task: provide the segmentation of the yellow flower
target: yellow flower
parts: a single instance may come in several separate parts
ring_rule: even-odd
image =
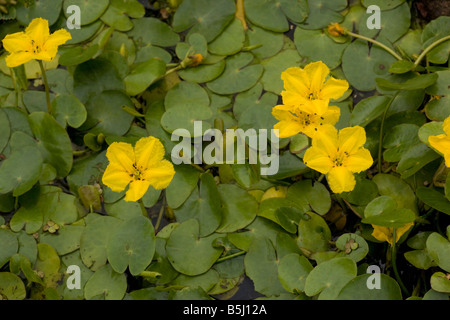
[[[335,37],[338,37],[345,34],[345,31],[339,23],[332,23],[328,26],[328,30],[329,34]]]
[[[450,117],[447,117],[444,122],[443,127],[445,134],[443,134],[435,136],[430,136],[428,140],[431,146],[444,155],[444,156],[446,167],[450,167]]]
[[[315,114],[322,116],[328,109],[330,99],[339,99],[349,87],[348,81],[328,77],[330,70],[323,62],[319,61],[308,64],[304,69],[297,67],[291,67],[282,73],[281,78],[284,82],[284,91],[281,93],[284,105],[297,106],[303,111],[310,114]]]
[[[134,148],[131,144],[120,142],[115,142],[110,145],[106,153],[109,163],[104,173],[102,182],[116,192],[121,192],[129,185],[125,198],[126,201],[137,201],[143,197],[149,187],[152,186],[156,189],[163,189],[167,187],[172,180],[175,173],[172,163],[163,159],[165,152],[163,145],[156,137],[147,137],[139,139]]]
[[[358,173],[371,167],[373,160],[369,150],[365,149],[363,146],[366,140],[366,135],[364,130],[361,126],[350,127],[343,129],[338,133],[337,129],[330,125],[324,125],[312,140],[312,146],[305,152],[304,159],[305,165],[323,174],[327,174],[327,179],[331,190],[335,193],[349,192],[354,189],[356,182],[353,173]]]
[[[393,228],[374,225],[371,226],[374,228],[372,235],[375,238],[380,241],[387,241],[392,247],[393,243]],[[396,243],[398,242],[402,235],[406,233],[414,224],[413,222],[405,224],[403,227],[396,228]]]
[[[311,114],[301,110],[300,106],[294,106],[278,105],[273,108],[272,115],[281,122],[276,123],[273,129],[279,129],[279,138],[285,138],[293,136],[301,132],[311,138],[315,136],[320,127],[326,124],[334,125],[338,122],[340,115],[340,109],[336,106],[330,106],[324,114],[320,115],[316,113]]]
[[[51,34],[49,30],[48,21],[41,18],[35,18],[31,22],[24,32],[20,32],[8,35],[3,40],[3,46],[10,54],[5,59],[7,66],[11,68],[16,67],[34,59],[38,60],[51,61],[53,60],[57,53],[58,47],[72,38],[70,34],[66,29],[61,29]]]

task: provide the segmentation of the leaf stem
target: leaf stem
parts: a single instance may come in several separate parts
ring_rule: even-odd
[[[398,95],[399,91],[397,91],[386,106],[386,107],[383,114],[380,127],[379,143],[378,154],[378,172],[382,174],[382,149],[383,143],[384,125],[387,114],[388,110],[389,112],[390,107],[397,96]]]
[[[40,60],[38,60],[39,65],[41,70],[42,76],[42,77],[44,84],[46,94],[46,98],[48,110],[48,113],[51,114],[52,112],[52,108],[50,96],[49,87],[47,78],[44,66],[42,61]]]
[[[367,37],[348,31],[345,32],[345,33],[356,38],[358,38],[372,43],[382,48],[388,52],[392,55],[398,60],[403,60],[403,58],[398,54],[390,48],[382,43],[371,38]]]
[[[411,295],[403,283],[398,272],[396,261],[397,248],[396,237],[396,229],[394,226],[393,231],[393,241],[391,253],[391,258],[394,274],[396,279],[405,295],[408,297]]]
[[[15,76],[13,68],[10,68],[10,73],[13,85],[13,87],[15,91],[15,106],[17,106],[18,108],[19,98],[19,92]]]
[[[242,255],[246,253],[246,251],[242,251],[238,252],[234,254],[228,255],[217,260],[217,263],[225,261]]]
[[[138,202],[140,206],[143,216],[148,218],[148,214],[147,209],[146,209],[144,204],[142,198],[138,200]]]
[[[164,196],[163,199],[162,205],[160,209],[156,224],[155,225],[155,232],[157,232],[160,226],[164,212],[166,204],[166,201]]]
[[[442,43],[448,40],[450,40],[450,35],[447,36],[438,40],[434,42],[430,45],[421,53],[417,59],[414,64],[415,67],[417,67],[423,59],[433,48]]]

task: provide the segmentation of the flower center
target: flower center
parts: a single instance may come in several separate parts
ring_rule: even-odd
[[[32,50],[34,54],[39,54],[41,52],[41,48],[40,46],[36,44],[34,40],[31,40],[32,44]]]
[[[345,161],[348,157],[348,153],[346,152],[343,153],[338,151],[338,153],[332,158],[332,162],[334,167],[341,167],[343,166]]]
[[[316,113],[312,114],[304,112],[301,111],[297,109],[296,113],[293,114],[296,116],[296,120],[303,126],[315,125],[316,126],[323,125],[323,121],[324,119],[323,117],[319,117]]]
[[[318,99],[318,95],[316,93],[313,92],[309,93],[309,97],[308,95],[309,100],[314,100]]]
[[[136,165],[137,164],[133,164],[133,173],[129,175],[135,180],[141,181],[139,180],[145,180],[142,177],[143,174],[142,171],[143,168],[141,167],[138,169]]]

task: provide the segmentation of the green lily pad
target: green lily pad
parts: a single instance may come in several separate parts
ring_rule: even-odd
[[[357,274],[357,270],[356,263],[352,259],[344,257],[339,257],[324,262],[320,264],[311,271],[306,279],[305,288],[305,293],[309,296],[314,296],[319,294],[318,299],[321,300],[328,300],[337,298],[340,292]]]
[[[200,231],[200,237],[206,236],[214,232],[219,227],[222,217],[222,209],[216,204],[220,203],[220,198],[218,190],[212,175],[208,174],[203,174],[200,178],[200,182],[199,189],[194,189],[189,198],[185,201],[183,205],[174,211],[176,217],[178,222],[183,222],[193,218],[198,220]]]
[[[161,125],[167,132],[172,133],[178,129],[182,129],[187,130],[185,134],[181,135],[186,135],[191,137],[202,136],[206,130],[210,129],[211,125],[207,122],[203,121],[210,119],[212,115],[212,111],[208,106],[202,105],[188,105],[188,109],[186,106],[179,106],[168,109],[164,114],[161,119]],[[202,131],[198,133],[193,124],[197,121],[202,121]]]
[[[73,76],[66,69],[59,69],[47,70],[47,76],[50,90],[56,94],[54,95],[59,95],[66,94],[70,95],[73,94]]]
[[[247,35],[249,43],[249,46],[261,46],[257,48],[250,51],[258,58],[263,59],[271,57],[278,53],[283,48],[284,44],[284,38],[283,34],[263,29],[253,25],[252,29],[247,29]]]
[[[308,259],[303,256],[293,253],[285,256],[281,259],[278,268],[278,277],[281,283],[286,290],[293,293],[302,292],[304,291],[306,279],[309,274],[313,269],[313,267]]]
[[[97,53],[99,49],[98,44],[93,44],[95,45],[84,47],[80,46],[67,49],[63,52],[59,60],[59,64],[66,66],[75,66],[87,61],[94,57]]]
[[[307,211],[311,209],[317,213],[321,215],[325,214],[330,210],[331,206],[331,198],[329,193],[324,185],[319,182],[312,184],[311,180],[305,180],[294,183],[290,186],[287,194],[287,198],[291,200]]]
[[[429,253],[425,250],[412,250],[414,251],[409,251],[404,253],[404,255],[405,259],[415,267],[419,269],[421,269],[426,270],[435,265],[435,264],[432,258]]]
[[[443,272],[435,272],[431,277],[430,281],[432,289],[438,292],[441,292],[450,293],[450,281]]]
[[[263,1],[257,0],[248,0],[244,2],[245,12],[248,19],[254,24],[266,29],[276,32],[284,32],[289,30],[289,24],[288,19],[296,23],[300,23],[304,21],[308,15],[308,4],[305,0],[298,1],[294,1],[280,0],[282,1],[268,0]]]
[[[270,240],[262,238],[255,241],[253,241],[244,259],[245,269],[247,276],[253,281],[256,291],[267,296],[278,295],[285,292],[285,291],[278,277],[278,269],[279,263],[274,246]]]
[[[428,118],[432,120],[441,121],[445,120],[450,114],[450,113],[447,107],[450,99],[450,90],[448,87],[448,82],[450,79],[450,71],[447,70],[443,71],[438,71],[434,73],[438,76],[436,83],[426,89],[427,93],[433,96],[429,103],[425,106],[425,111]]]
[[[87,112],[84,106],[77,98],[72,95],[58,95],[53,101],[53,113],[55,118],[61,126],[65,128],[67,124],[74,128],[78,128],[83,124],[87,117]]]
[[[129,97],[120,91],[104,91],[91,98],[86,104],[86,109],[88,113],[86,121],[80,128],[80,130],[89,130],[90,133],[97,134],[103,133],[105,135],[122,136],[129,130],[134,117],[134,116],[124,111],[122,107],[126,106],[134,109],[134,105]]]
[[[312,61],[322,61],[331,69],[333,69],[340,65],[343,52],[349,44],[348,42],[344,43],[337,43],[325,32],[321,30],[308,30],[297,27],[294,34],[294,39],[298,52],[302,57],[306,57]]]
[[[13,233],[9,231],[4,229],[0,229],[0,241],[2,242],[2,246],[0,249],[0,267],[3,267],[9,260],[13,255],[17,253],[19,246],[18,241],[16,237]]]
[[[84,287],[84,295],[87,300],[121,300],[124,296],[126,292],[127,288],[127,284],[126,275],[115,272],[110,265],[105,265],[99,269],[91,276],[87,282]]]
[[[366,126],[381,115],[384,111],[388,102],[389,102],[389,98],[385,96],[375,96],[369,97],[364,99],[357,103],[352,112],[350,122],[353,126],[357,125],[365,127]]]
[[[420,187],[416,189],[416,194],[419,199],[431,207],[439,211],[450,215],[450,201],[446,198],[444,194],[434,189],[424,187]]]
[[[336,299],[341,300],[402,300],[402,296],[400,287],[396,281],[390,277],[384,274],[376,274],[380,277],[379,279],[380,289],[369,289],[367,284],[370,280],[371,274],[364,274],[354,278],[346,284],[339,294]]]
[[[70,16],[67,10],[69,6],[74,5],[78,6],[80,9],[81,25],[87,25],[92,23],[98,19],[105,12],[109,5],[110,1],[108,0],[65,0],[63,8],[65,14],[67,18]]]
[[[90,214],[85,218],[86,226],[80,238],[80,252],[83,263],[92,270],[95,271],[107,263],[107,245],[110,237],[118,228],[121,225],[122,221],[114,217],[102,216],[95,214]]]
[[[212,81],[207,83],[207,87],[212,91],[218,94],[231,94],[248,90],[255,85],[263,73],[263,67],[257,64],[253,65],[250,65],[254,58],[253,54],[246,52],[241,52],[226,59],[226,65],[225,69],[220,77]]]
[[[281,75],[284,71],[290,67],[299,66],[302,60],[297,51],[293,49],[288,49],[280,52],[274,56],[260,62],[264,68],[264,72],[261,78],[261,82],[264,86],[264,90],[277,94],[280,94],[283,89],[283,82],[281,79]]]
[[[162,47],[167,47],[176,45],[180,41],[179,35],[172,30],[167,24],[163,22],[158,19],[150,17],[145,17],[138,19],[133,19],[134,28],[130,31],[128,33],[137,43],[140,46],[149,45],[149,44]]]
[[[386,174],[378,174],[372,179],[377,185],[380,195],[385,195],[390,196],[395,199],[399,208],[406,208],[411,210],[416,213],[418,212],[416,201],[416,197],[410,186],[406,182],[399,178],[392,175]]]
[[[67,132],[54,118],[47,113],[43,112],[37,112],[30,114],[28,118],[34,135],[38,142],[38,146],[42,154],[44,161],[52,165],[57,171],[58,177],[65,177],[71,170],[73,162],[73,155],[71,142]]]
[[[428,252],[433,259],[438,265],[440,267],[446,271],[450,272],[450,242],[445,238],[437,232],[433,232],[427,239],[426,243],[426,247]]]
[[[205,90],[199,85],[195,83],[186,81],[185,82],[181,82],[176,85],[168,91],[165,97],[164,104],[167,111],[171,108],[185,106],[186,104],[191,105],[198,105],[209,106],[210,102],[209,96]]]
[[[6,193],[13,192],[13,195],[17,197],[27,192],[38,182],[41,171],[43,159],[40,150],[33,146],[27,146],[21,150],[13,152],[10,157],[3,161],[0,167],[0,193]]]
[[[133,23],[129,18],[142,18],[145,14],[145,9],[143,5],[136,0],[111,0],[110,4],[105,12],[101,17],[101,20],[106,24],[110,26],[119,31],[129,31],[134,27]]]
[[[128,267],[132,275],[137,275],[143,271],[151,263],[155,250],[155,235],[153,226],[150,220],[142,216],[125,221],[110,237],[107,246],[107,257],[113,269],[119,273],[123,273]]]
[[[137,95],[142,92],[161,77],[165,74],[166,69],[166,65],[161,59],[154,58],[141,63],[134,65],[131,70],[130,74],[125,77],[124,81],[126,88],[126,92],[131,96]]]
[[[102,59],[97,59],[93,60],[90,60],[77,66],[74,72],[74,94],[84,105],[92,97],[96,96],[101,92],[108,90],[124,90],[125,88],[123,82],[114,66],[109,61]]]
[[[194,189],[197,184],[199,177],[199,173],[196,169],[191,166],[187,165],[178,165],[174,166],[175,172],[176,172],[171,184],[166,188],[166,197],[168,206],[174,209],[179,208],[188,198]]]
[[[232,55],[238,52],[243,48],[245,40],[245,36],[244,29],[242,23],[239,19],[235,18],[224,30],[217,38],[208,45],[208,49],[210,53],[218,55]]]
[[[63,0],[50,0],[48,1],[33,1],[29,3],[22,2],[18,2],[16,6],[16,19],[24,25],[28,25],[34,18],[42,18],[48,20],[50,26],[52,26],[58,19],[61,11]]]
[[[60,227],[57,234],[43,233],[41,234],[39,239],[40,243],[45,243],[50,245],[57,251],[60,256],[65,255],[74,251],[80,248],[80,241],[81,235],[84,230],[84,226],[73,225],[69,225]]]
[[[343,10],[347,7],[347,0],[318,0],[313,2],[309,1],[308,3],[309,7],[309,13],[308,17],[304,23],[302,24],[302,28],[309,29],[321,29],[327,27],[331,23],[335,22],[339,23],[344,19],[343,15],[339,12]]]
[[[376,46],[369,47],[367,43],[361,40],[356,40],[349,45],[345,50],[342,57],[342,67],[345,75],[348,81],[352,86],[361,91],[370,91],[376,88],[375,78],[380,77],[384,77],[389,75],[388,71],[389,67],[396,59],[391,55],[382,49]]]
[[[227,184],[220,184],[218,187],[222,203],[223,213],[222,221],[217,231],[221,233],[234,232],[247,226],[255,219],[257,212],[258,204],[254,198],[245,190],[235,185]]]
[[[1,110],[0,111],[0,153],[1,153],[8,143],[10,136],[11,132],[10,123],[7,114]]]
[[[70,44],[78,44],[90,39],[98,32],[103,25],[102,21],[98,20],[90,24],[81,26],[80,29],[69,29],[67,26],[67,20],[60,17],[61,25],[62,28],[66,28],[66,29],[71,35],[72,39],[68,40],[65,44],[69,45]]]
[[[4,297],[8,300],[22,300],[26,298],[26,289],[24,284],[20,278],[16,275],[12,273],[6,272],[0,272],[0,296]]]
[[[331,232],[326,222],[322,217],[314,213],[308,212],[309,219],[304,219],[300,220],[298,227],[298,235],[297,242],[299,247],[305,249],[310,252],[313,253],[325,251],[329,248],[329,242],[331,239]]]
[[[233,19],[236,9],[234,1],[230,0],[218,0],[213,3],[207,0],[186,0],[181,3],[176,12],[173,18],[172,26],[175,32],[181,32],[190,28],[189,33],[201,33],[209,43],[216,38],[226,27]]]
[[[34,266],[34,268],[37,272],[42,271],[44,275],[43,280],[45,287],[50,288],[56,288],[59,280],[60,280],[62,275],[59,273],[60,265],[60,259],[55,249],[49,245],[42,243],[38,243],[38,258]]]
[[[214,240],[219,236],[216,233],[209,236],[200,238],[199,235],[199,225],[196,219],[191,219],[180,224],[171,233],[166,245],[166,251],[169,261],[176,270],[186,275],[195,276],[203,273],[210,269],[222,253],[223,248],[215,247],[213,245]]]
[[[344,252],[346,256],[352,259],[356,262],[361,261],[369,252],[369,247],[365,239],[358,235],[353,233],[346,233],[341,235],[336,242],[336,247]]]

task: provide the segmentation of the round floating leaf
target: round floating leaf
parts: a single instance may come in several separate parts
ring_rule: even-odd
[[[108,259],[113,269],[119,273],[123,273],[129,266],[130,273],[135,276],[142,272],[151,263],[155,250],[155,235],[153,226],[150,220],[142,216],[125,221],[112,235],[108,241],[107,250]]]
[[[215,234],[205,237],[199,238],[199,225],[196,219],[192,219],[182,223],[173,230],[166,244],[167,257],[174,268],[181,273],[192,276],[201,274],[209,270],[219,257],[222,254],[223,248],[214,247],[213,242],[219,236]]]
[[[274,246],[270,240],[266,238],[261,238],[252,243],[244,259],[245,269],[247,276],[253,281],[256,291],[267,296],[278,295],[285,292],[285,291],[278,277],[278,265],[279,263]]]
[[[165,62],[157,58],[153,58],[141,63],[134,65],[129,75],[125,77],[124,81],[127,93],[132,96],[136,95],[142,92],[161,77],[165,74],[166,68]]]
[[[315,1],[308,1],[309,13],[308,17],[302,25],[303,28],[312,29],[321,29],[327,27],[331,23],[335,22],[339,23],[343,20],[343,16],[339,12],[347,7],[347,0],[317,0]]]
[[[47,113],[43,112],[34,112],[28,117],[33,134],[38,142],[38,146],[42,154],[44,161],[52,165],[57,171],[58,177],[66,177],[72,168],[73,158],[73,154],[71,141],[65,129],[51,116]]]
[[[158,19],[149,17],[144,17],[146,18],[133,19],[134,28],[128,33],[136,42],[142,46],[151,44],[156,46],[167,47],[176,45],[180,41],[179,35],[172,30],[167,24]]]
[[[13,152],[6,160],[2,161],[0,168],[0,193],[8,193],[12,191],[14,196],[20,196],[28,191],[38,182],[42,166],[42,155],[38,148],[31,146],[27,146],[22,149]]]
[[[0,268],[4,266],[13,255],[17,253],[19,246],[18,241],[16,237],[13,233],[9,231],[4,229],[0,229],[0,240],[2,244],[2,245],[0,249]]]
[[[191,27],[189,33],[199,33],[205,36],[206,40],[209,42],[215,39],[233,19],[236,9],[234,1],[230,0],[218,0],[213,3],[207,0],[186,0],[181,3],[174,16],[172,25],[175,32],[181,32]]]
[[[404,255],[405,259],[415,267],[421,269],[426,270],[433,266],[435,264],[432,258],[428,253],[427,251],[423,250],[412,250],[414,251],[409,251],[404,253]]]
[[[302,57],[306,57],[313,61],[322,61],[331,69],[333,69],[340,65],[343,52],[349,43],[338,43],[332,39],[330,37],[327,33],[321,30],[307,30],[299,27],[295,29],[294,38],[294,42],[299,53]]]
[[[226,65],[225,60],[220,60],[219,62],[212,64],[204,64],[194,67],[184,69],[179,71],[178,73],[181,78],[187,81],[198,83],[205,83],[213,80],[220,76],[224,70]]]
[[[203,120],[207,120],[211,118],[212,114],[211,110],[208,106],[202,105],[188,105],[186,106],[179,106],[168,109],[164,114],[161,119],[161,125],[167,132],[172,133],[178,129],[183,129],[188,130],[189,136],[194,137],[201,136],[207,130],[211,128],[211,125]],[[202,130],[199,132],[196,131],[193,123],[197,121],[202,121]]]
[[[347,79],[352,86],[361,91],[370,91],[376,88],[375,78],[387,76],[389,67],[396,59],[391,55],[382,49],[376,46],[369,47],[367,43],[361,40],[356,40],[349,45],[344,52],[342,58],[342,68]]]
[[[245,13],[248,19],[253,23],[263,28],[277,32],[283,32],[288,31],[289,27],[288,19],[298,23],[300,23],[304,21],[308,14],[308,5],[306,1],[302,0],[295,1],[283,0],[279,1],[271,0],[267,0],[263,1],[259,0],[248,0],[244,2]]]
[[[308,259],[303,256],[293,253],[285,256],[281,259],[278,268],[278,277],[281,283],[286,290],[293,293],[300,292],[304,291],[306,279],[309,274],[313,269],[313,267]]]
[[[368,7],[372,5],[377,5],[382,11],[386,10],[390,10],[395,8],[404,3],[406,1],[404,0],[362,0],[362,4],[366,7]]]
[[[367,218],[374,216],[380,215],[384,212],[395,210],[397,207],[397,203],[392,197],[388,196],[381,196],[374,199],[368,204],[367,205],[364,211],[364,216]]]
[[[360,236],[356,234],[351,233],[347,233],[340,236],[336,242],[336,247],[344,252],[346,256],[352,259],[356,262],[360,261],[367,255],[369,251],[369,247],[365,239]]]
[[[87,117],[87,112],[84,106],[76,97],[72,95],[67,95],[65,94],[56,96],[52,103],[53,107],[53,114],[55,118],[62,127],[66,127],[67,124],[74,128],[78,128],[83,124]]]
[[[207,83],[207,87],[212,91],[218,94],[231,94],[248,90],[256,84],[263,72],[263,68],[260,64],[250,65],[254,58],[252,54],[247,52],[241,52],[226,59],[226,66],[224,71],[220,77],[212,81]]]
[[[112,27],[116,30],[121,31],[127,31],[131,30],[134,26],[130,18],[142,18],[145,14],[145,9],[143,5],[136,0],[111,0],[110,4],[107,9],[105,13],[101,16],[101,20],[106,24]]]
[[[84,226],[70,225],[60,227],[57,234],[43,233],[39,238],[40,243],[46,243],[52,246],[61,256],[72,252],[80,248],[80,238],[82,233],[84,229]]]
[[[119,91],[105,91],[92,98],[86,103],[86,109],[88,113],[87,120],[80,128],[82,130],[89,130],[90,133],[97,134],[103,133],[105,135],[122,136],[129,130],[134,117],[123,110],[123,105],[134,109],[134,104],[127,95]]]
[[[217,229],[222,219],[222,209],[216,204],[220,203],[220,198],[218,190],[212,175],[208,174],[203,174],[200,179],[200,183],[199,190],[194,190],[189,198],[184,202],[185,203],[174,212],[178,222],[182,222],[194,218],[198,220],[200,231],[200,235],[201,237],[209,235]]]
[[[434,189],[423,187],[419,187],[416,191],[417,197],[426,204],[435,209],[446,214],[450,215],[450,202],[444,195],[444,194]]]
[[[208,45],[208,49],[212,54],[223,55],[231,55],[236,53],[240,51],[244,45],[245,39],[245,35],[243,26],[240,20],[235,18],[225,29],[217,38]]]
[[[440,267],[446,271],[450,273],[450,241],[445,238],[438,233],[434,231],[427,239],[426,243],[426,247],[428,252],[433,259],[438,265]]]
[[[59,60],[59,63],[64,66],[75,66],[83,63],[89,60],[94,57],[97,53],[99,49],[98,45],[96,44],[87,47],[79,46],[75,47],[64,50]]]
[[[10,123],[7,114],[1,110],[0,111],[0,153],[1,153],[8,143],[10,136],[11,132]]]
[[[438,292],[441,292],[450,293],[450,281],[447,277],[447,275],[442,272],[435,272],[432,276],[430,281],[432,289]]]
[[[96,271],[89,279],[85,285],[84,290],[84,295],[87,300],[121,300],[124,296],[126,292],[127,288],[127,280],[125,274],[120,274],[114,271],[110,265],[105,265]]]
[[[245,227],[251,223],[255,219],[258,208],[258,204],[255,199],[246,190],[242,189],[235,185],[227,184],[221,184],[218,186],[223,208],[223,216],[222,221],[217,231],[221,233],[232,232],[236,231]]]
[[[209,96],[205,90],[198,84],[185,81],[187,82],[181,82],[179,83],[169,90],[165,98],[164,103],[166,110],[175,107],[181,107],[187,105],[198,105],[209,106],[210,102]]]
[[[299,247],[313,253],[317,252],[326,251],[329,247],[329,242],[331,239],[331,232],[325,220],[320,216],[314,213],[308,213],[309,219],[305,218],[299,221],[298,228],[298,237],[297,242]]]
[[[297,51],[292,49],[287,49],[289,50],[284,50],[272,57],[262,61],[261,64],[264,68],[264,72],[261,78],[261,82],[264,86],[264,90],[277,94],[280,94],[283,89],[283,82],[281,79],[281,73],[285,71],[289,67],[299,66],[301,62],[302,58],[299,56]]]
[[[350,123],[354,126],[357,125],[365,127],[366,126],[381,115],[384,111],[388,102],[389,102],[389,98],[385,96],[372,96],[374,97],[369,97],[362,100],[355,106],[353,110],[351,115],[351,119]]]
[[[390,277],[384,274],[379,273],[377,274],[364,274],[356,277],[346,284],[337,297],[338,300],[402,300],[401,290],[397,282]],[[379,277],[379,282],[380,288],[369,289],[368,283],[372,282],[371,277]]]
[[[24,25],[28,25],[34,18],[42,18],[48,20],[50,26],[54,24],[58,19],[61,11],[62,5],[63,0],[50,0],[46,1],[35,1],[25,2],[21,1],[17,3],[16,8],[16,19]]]
[[[27,294],[25,286],[21,279],[16,275],[12,273],[6,272],[0,272],[0,296],[5,298],[7,300],[21,300],[25,299]]]
[[[44,276],[43,281],[47,288],[56,288],[58,283],[61,279],[61,275],[59,272],[61,262],[59,257],[55,249],[49,245],[42,243],[38,243],[38,258],[34,266],[34,270],[43,272]]]
[[[247,35],[249,43],[249,46],[261,46],[251,51],[256,57],[261,59],[268,58],[275,55],[277,53],[283,48],[284,42],[284,38],[283,34],[269,31],[258,27],[253,25],[252,29],[247,30]]]
[[[65,19],[60,19],[62,20],[61,27],[66,28],[66,29],[71,35],[72,39],[68,40],[65,44],[67,45],[72,44],[78,44],[87,40],[94,36],[100,29],[103,25],[102,21],[98,20],[90,24],[82,26],[81,27],[80,29],[69,29],[67,26],[67,20]]]
[[[399,178],[392,175],[386,174],[378,174],[372,179],[377,185],[380,195],[386,195],[391,197],[395,199],[399,208],[406,208],[411,210],[416,213],[418,212],[415,195],[410,186],[404,181]]]
[[[105,12],[109,5],[110,0],[65,0],[63,9],[66,16],[68,19],[70,16],[70,10],[68,10],[68,7],[74,5],[80,8],[81,25],[86,25],[92,23],[98,19]]]
[[[96,60],[91,60],[77,66],[74,72],[74,94],[82,103],[86,103],[92,96],[97,96],[100,92],[108,90],[124,90],[124,85],[122,80],[118,75],[117,71],[113,65],[109,61],[102,59],[94,59]]]
[[[166,188],[166,197],[168,206],[174,209],[179,208],[186,200],[190,195],[194,189],[197,184],[199,177],[199,173],[196,169],[189,165],[178,165],[174,167],[176,173],[175,174],[171,184]]]
[[[320,293],[318,297],[319,300],[328,300],[337,298],[340,292],[350,280],[356,277],[357,273],[357,268],[356,263],[352,259],[344,257],[339,257],[324,262],[320,264],[311,271],[306,279],[305,288],[305,293],[309,296],[314,296]]]
[[[90,214],[85,218],[86,226],[80,238],[80,252],[83,263],[92,270],[94,271],[98,270],[101,266],[105,265],[107,261],[107,253],[106,249],[110,237],[115,231],[121,225],[122,221],[114,217],[102,216],[95,214]]]

